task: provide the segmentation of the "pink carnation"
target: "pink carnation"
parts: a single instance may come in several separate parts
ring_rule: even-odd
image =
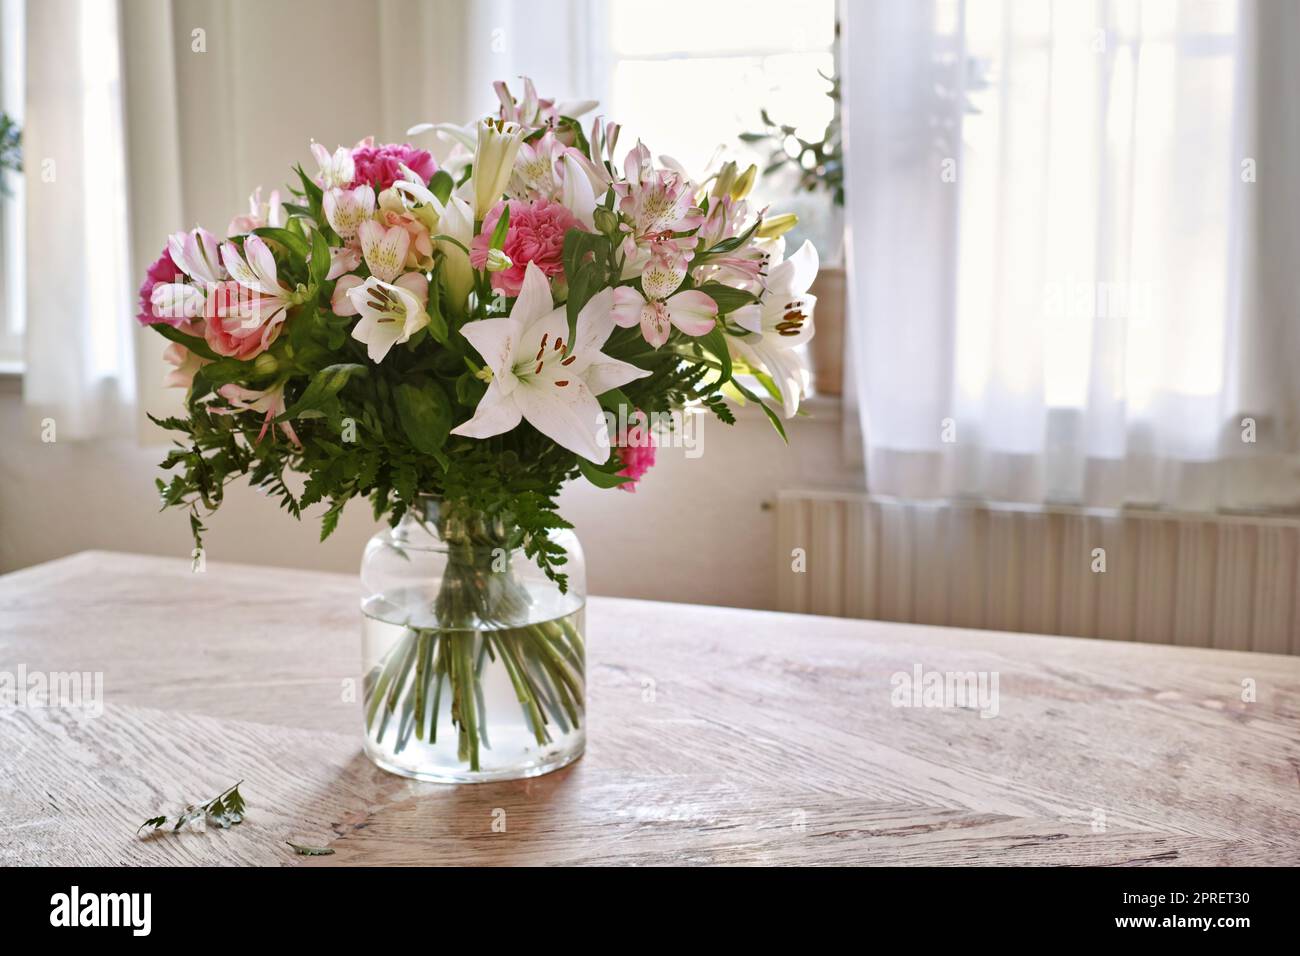
[[[565,235],[572,228],[583,228],[574,215],[562,204],[540,199],[530,202],[510,199],[508,228],[503,250],[512,262],[511,268],[491,274],[491,285],[511,298],[519,294],[528,262],[533,262],[550,278],[563,272],[563,248]],[[485,217],[480,235],[474,238],[471,247],[471,262],[477,270],[485,267],[492,234],[505,206],[505,202],[499,202]]]
[[[140,310],[136,320],[145,325],[163,323],[177,325],[184,321],[184,316],[174,319],[161,317],[154,314],[152,299],[153,290],[156,285],[173,283],[184,279],[183,275],[172,259],[168,250],[164,249],[159,259],[149,267],[146,277],[139,290]]]
[[[619,485],[620,489],[630,492],[635,492],[637,483],[655,463],[655,447],[653,438],[645,424],[644,412],[637,411],[629,425],[617,439],[614,450],[623,466],[616,474],[632,479]]]
[[[407,144],[386,144],[378,146],[357,146],[351,153],[355,168],[355,177],[349,187],[370,184],[380,191],[389,187],[403,176],[399,167],[403,164],[419,175],[426,184],[437,171],[437,164],[430,153]]]

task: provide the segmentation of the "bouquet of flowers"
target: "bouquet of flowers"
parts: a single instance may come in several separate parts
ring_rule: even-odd
[[[651,463],[656,432],[691,405],[733,423],[730,403],[755,403],[784,436],[782,418],[795,415],[808,378],[799,346],[812,337],[816,254],[808,244],[786,259],[782,236],[795,222],[751,208],[746,199],[756,173],[728,163],[697,183],[676,163],[638,143],[617,160],[619,125],[598,118],[584,131],[576,109],[539,97],[527,79],[520,100],[499,82],[500,112],[468,126],[424,125],[455,144],[442,166],[423,148],[366,141],[333,152],[312,143],[317,170],[299,168],[287,194],[254,192],[248,213],[232,220],[223,239],[202,228],[174,234],[141,288],[141,320],[170,340],[168,384],[187,388],[186,415],[154,421],[183,435],[161,466],[175,474],[157,483],[165,505],[186,507],[197,546],[227,482],[241,475],[275,496],[292,516],[323,505],[322,539],[332,532],[346,503],[361,496],[395,529],[411,520],[435,535],[446,554],[419,621],[405,619],[366,677],[366,710],[371,735],[428,741],[444,713],[457,732],[456,758],[475,773],[486,738],[482,709],[482,661],[501,659],[527,730],[541,747],[556,723],[568,730],[581,726],[583,654],[578,624],[534,621],[535,592],[516,566],[524,561],[562,594],[570,587],[556,499],[563,483],[580,476],[603,488],[632,489]]]

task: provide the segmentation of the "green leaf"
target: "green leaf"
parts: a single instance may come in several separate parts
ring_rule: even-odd
[[[633,480],[627,477],[618,475],[610,471],[605,470],[579,455],[578,462],[581,473],[592,484],[603,489],[613,488]]]
[[[502,212],[495,226],[490,239],[490,248],[496,250],[502,250],[508,231],[508,227],[510,212],[510,208],[508,204],[502,205]]]
[[[286,845],[290,846],[296,854],[306,856],[320,856],[335,855],[335,849],[309,846],[297,844],[290,841],[286,841]]]
[[[732,380],[732,364],[724,333],[720,327],[715,324],[714,328],[696,340],[721,364],[720,375],[718,386]]]
[[[399,383],[393,390],[399,420],[405,433],[417,450],[425,454],[432,455],[439,451],[445,442],[451,426],[452,417],[450,404],[443,389],[434,381],[426,381],[418,384],[407,382]]]
[[[445,205],[448,201],[455,184],[450,174],[443,170],[438,170],[429,182],[429,189],[441,204]]]
[[[719,313],[724,315],[732,312],[744,306],[757,302],[759,298],[750,292],[732,287],[716,282],[708,282],[701,286],[697,290],[709,296],[716,303]]]
[[[603,409],[617,413],[620,407],[627,407],[629,416],[635,407],[622,390],[618,388],[614,388],[602,393],[596,398]]]
[[[315,230],[312,235],[311,256],[309,263],[309,272],[311,283],[318,287],[324,283],[330,267],[330,247],[322,231]]]
[[[788,438],[783,423],[778,415],[765,403],[737,380],[733,379],[731,383],[744,397],[758,405],[785,443],[788,444]]]
[[[442,345],[447,345],[448,341],[449,331],[447,320],[442,311],[441,304],[441,293],[442,285],[439,266],[434,272],[432,280],[429,286],[426,308],[430,321],[428,327],[429,333],[435,341]]]
[[[351,377],[369,374],[366,366],[353,363],[341,363],[328,366],[316,373],[298,400],[284,413],[279,417],[281,421],[295,418],[308,411],[318,410],[329,400],[338,394]]]
[[[279,243],[287,249],[295,263],[300,265],[305,264],[309,251],[309,247],[303,237],[284,228],[270,227],[261,227],[253,230],[253,234]]]

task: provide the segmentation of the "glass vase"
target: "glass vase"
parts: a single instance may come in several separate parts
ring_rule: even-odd
[[[361,567],[362,588],[365,751],[378,766],[396,774],[436,782],[482,782],[536,776],[566,766],[582,754],[585,742],[584,561],[576,535],[564,529],[549,532],[552,554],[563,555],[563,587],[523,553],[517,528],[455,505],[427,497],[394,527],[377,533],[367,544]]]

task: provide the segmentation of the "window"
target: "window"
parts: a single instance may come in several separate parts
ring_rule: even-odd
[[[7,172],[4,176],[4,190],[0,192],[0,372],[19,370],[22,360],[22,335],[25,313],[24,288],[23,223],[24,181],[21,175]],[[22,0],[0,0],[0,109],[21,125],[23,113],[23,80],[25,64],[23,54],[24,20]]]
[[[766,108],[774,121],[794,126],[798,136],[819,140],[834,112],[827,78],[835,75],[835,0],[817,0],[794,4],[777,0],[660,0],[651,8],[633,0],[600,0],[592,5],[596,36],[606,35],[608,42],[591,44],[595,57],[609,59],[592,64],[603,112],[625,122],[619,149],[641,138],[655,155],[670,155],[695,176],[707,170],[720,151],[742,163],[765,164],[767,153],[739,142],[740,133],[762,129],[760,113]],[[785,200],[792,185],[779,180],[757,183],[754,195],[761,200]]]

